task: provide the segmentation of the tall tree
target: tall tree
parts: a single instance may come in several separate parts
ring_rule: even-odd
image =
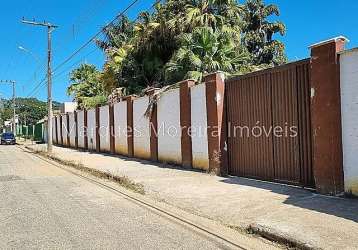
[[[279,33],[284,34],[284,25],[279,22],[271,22],[267,19],[272,15],[279,15],[278,8],[273,5],[265,5],[262,0],[248,0],[243,6],[236,0],[165,0],[156,4],[153,12],[142,12],[134,22],[125,17],[120,18],[118,22],[104,29],[105,37],[104,41],[97,41],[98,46],[106,53],[106,59],[100,79],[104,93],[109,94],[113,88],[122,87],[127,88],[127,94],[138,93],[144,88],[151,86],[161,87],[190,76],[200,79],[202,73],[210,73],[217,70],[221,70],[228,74],[242,74],[260,68],[285,62],[284,45],[273,38],[274,34]]]
[[[94,65],[82,64],[80,67],[72,71],[70,74],[71,85],[68,87],[67,91],[68,95],[71,95],[78,104],[79,108],[84,108],[87,102],[94,106],[92,99],[87,98],[95,98],[95,100],[100,100],[101,104],[105,98],[98,98],[98,96],[104,96],[103,87],[100,80],[101,74]]]
[[[179,50],[175,54],[171,60],[167,65],[167,77],[169,81],[173,82],[186,78],[195,79],[201,81],[203,74],[219,71],[233,74],[243,72],[245,71],[249,61],[249,57],[248,53],[235,43],[230,34],[218,31],[214,31],[211,27],[200,27],[202,28],[197,28],[191,33],[187,33],[182,36],[182,44]]]
[[[278,33],[284,36],[285,32],[285,26],[281,21],[270,22],[269,17],[273,15],[278,16],[280,15],[279,8],[275,5],[265,5],[264,0],[247,0],[244,6],[243,18],[244,22],[243,30],[244,34],[244,43],[248,50],[251,54],[255,65],[266,64],[271,64],[278,65],[286,62],[285,47],[283,43],[273,38],[274,35]]]

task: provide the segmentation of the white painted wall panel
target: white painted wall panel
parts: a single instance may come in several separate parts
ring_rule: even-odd
[[[96,116],[95,118],[96,113],[95,109],[92,109],[87,111],[87,129],[88,145],[88,149],[91,150],[96,150]]]
[[[172,163],[181,164],[182,160],[181,153],[181,137],[180,114],[180,94],[179,89],[175,89],[167,92],[161,96],[158,105],[157,113],[158,125],[158,157],[160,161]]]
[[[191,87],[191,111],[192,133],[192,145],[193,167],[196,168],[206,170],[208,170],[209,166],[208,148],[207,125],[207,119],[206,96],[206,89],[205,84],[202,84]]]
[[[61,126],[60,119],[60,115],[59,115],[56,117],[57,121],[57,127],[56,131],[58,138],[58,144],[61,145]]]
[[[48,141],[48,130],[47,123],[43,123],[45,124],[42,124],[42,137],[44,142],[47,143]]]
[[[114,119],[115,141],[115,149],[116,153],[126,155],[128,155],[128,151],[127,130],[127,103],[125,100],[124,102],[120,102],[115,104],[114,107]]]
[[[84,111],[79,111],[77,114],[78,132],[78,146],[79,148],[83,148],[85,147],[84,138],[84,130],[85,132],[84,123]]]
[[[60,116],[62,116],[62,131],[63,141],[63,145],[67,146],[68,144],[68,140],[67,142],[68,136],[67,138],[68,133],[67,120],[67,115],[64,114]]]
[[[56,124],[55,120],[56,122],[56,117],[53,117],[52,122],[52,131],[53,143],[57,144],[58,142],[56,140]]]
[[[99,111],[100,115],[99,125],[100,125],[99,129],[100,141],[100,148],[102,152],[110,152],[110,137],[109,118],[109,107],[108,105],[106,106],[102,106]]]
[[[150,159],[150,128],[149,119],[144,116],[145,112],[147,109],[149,102],[149,97],[145,96],[134,100],[133,105],[133,115],[134,137],[134,155],[139,158]]]
[[[69,127],[70,141],[70,145],[71,147],[75,147],[76,129],[75,117],[74,113],[69,113]]]
[[[345,176],[345,191],[358,195],[358,50],[353,51],[348,51],[341,55],[340,59],[341,75],[341,97],[342,119],[342,128],[343,150],[344,178]]]

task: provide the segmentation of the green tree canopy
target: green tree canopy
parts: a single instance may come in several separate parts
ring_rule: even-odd
[[[79,69],[71,74],[72,85],[69,89],[69,94],[73,95],[80,105],[83,101],[83,97],[92,97],[98,95],[108,95],[114,88],[121,87],[126,88],[128,94],[137,93],[149,86],[161,87],[190,77],[200,80],[203,73],[211,73],[219,70],[224,71],[227,75],[242,74],[261,68],[284,63],[286,59],[283,44],[273,36],[278,33],[284,36],[286,27],[280,22],[274,21],[273,17],[279,15],[278,7],[274,5],[265,5],[264,0],[247,0],[245,4],[240,4],[235,0],[165,0],[156,4],[153,12],[142,12],[136,20],[132,21],[126,17],[121,17],[114,24],[104,28],[105,39],[97,41],[97,45],[105,52],[106,60],[101,73],[94,68],[81,65]]]
[[[285,49],[284,45],[282,42],[273,39],[274,34],[278,33],[284,35],[286,30],[285,25],[281,22],[278,21],[274,22],[269,21],[269,17],[273,15],[278,16],[280,15],[279,8],[275,5],[265,5],[263,0],[247,0],[244,6],[243,18],[244,22],[243,29],[244,35],[244,43],[248,50],[252,55],[253,62],[255,65],[266,64],[271,64],[278,65],[286,62]]]
[[[71,84],[67,90],[68,95],[71,95],[78,104],[79,109],[87,108],[103,103],[103,100],[105,99],[104,94],[103,85],[101,81],[101,72],[98,71],[94,65],[83,64],[78,68],[73,70],[70,75]],[[102,96],[103,98],[99,98],[98,96]],[[97,100],[100,102],[96,103],[96,101]]]
[[[47,116],[47,103],[39,100],[35,98],[16,98],[16,113],[19,117],[20,124],[24,124],[33,125],[37,123],[40,120]],[[2,107],[0,110],[1,122],[7,120],[11,120],[13,117],[13,100],[1,99]],[[59,110],[62,103],[53,102],[53,106],[54,110]]]
[[[193,32],[183,34],[181,44],[181,48],[176,52],[171,60],[167,65],[167,69],[166,74],[170,83],[171,82],[186,79],[194,79],[201,80],[203,75],[204,74],[217,71],[221,71],[229,73],[243,72],[245,67],[249,62],[249,55],[241,46],[237,46],[231,36],[227,33],[218,31],[214,31],[211,27],[201,27],[193,30]]]

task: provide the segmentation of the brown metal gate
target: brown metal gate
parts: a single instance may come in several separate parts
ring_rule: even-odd
[[[229,174],[234,175],[286,183],[314,188],[314,183],[312,167],[310,113],[309,80],[310,64],[309,60],[302,61],[230,79],[226,82],[226,90],[227,110]]]

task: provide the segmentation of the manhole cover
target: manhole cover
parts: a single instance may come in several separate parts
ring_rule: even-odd
[[[12,175],[8,175],[6,176],[0,176],[0,182],[4,182],[13,181],[22,180],[22,178],[18,176]]]

